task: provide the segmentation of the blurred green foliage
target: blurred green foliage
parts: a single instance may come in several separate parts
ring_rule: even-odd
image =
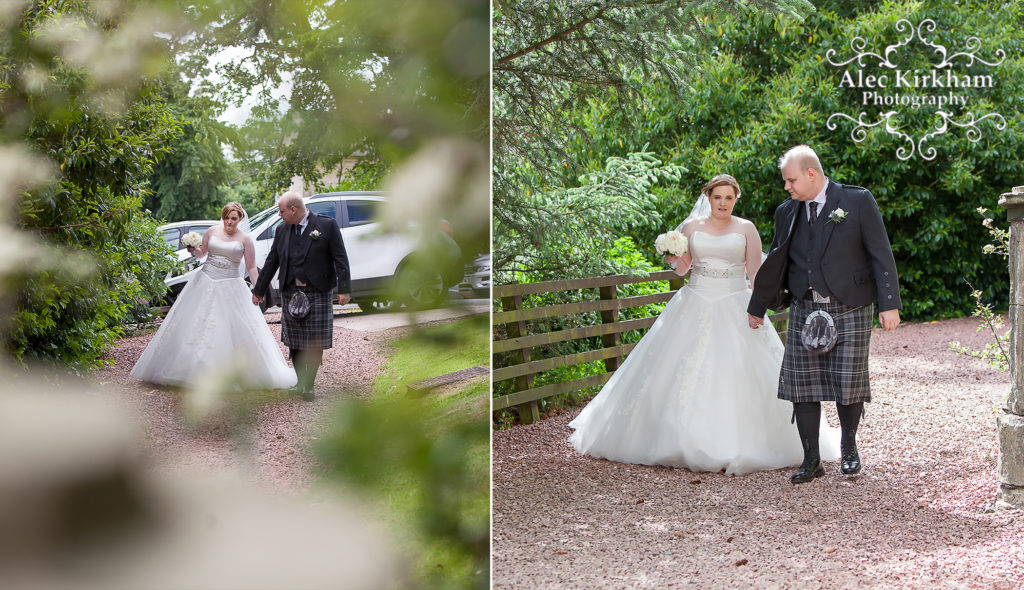
[[[413,588],[489,588],[489,430],[487,422],[488,380],[482,379],[451,392],[434,392],[421,399],[407,397],[404,384],[472,366],[488,365],[489,347],[486,315],[470,319],[421,329],[396,342],[388,363],[374,384],[375,398],[366,402],[347,402],[340,405],[331,420],[329,431],[317,444],[317,453],[327,466],[329,476],[362,487],[383,507],[400,534],[412,532],[412,547],[417,555]]]
[[[155,222],[139,210],[156,161],[179,132],[180,121],[168,110],[155,84],[143,78],[161,68],[161,43],[146,35],[145,23],[127,21],[122,28],[111,15],[98,13],[90,3],[40,0],[5,13],[0,25],[0,138],[6,143],[25,146],[51,164],[57,178],[42,187],[23,194],[17,206],[17,223],[56,253],[50,262],[25,272],[17,287],[17,309],[3,339],[17,360],[49,360],[79,371],[96,366],[100,357],[124,331],[124,324],[147,313],[145,302],[163,296],[163,275],[172,267],[168,249],[155,233]],[[110,63],[87,58],[89,51],[102,55],[116,46],[135,54],[134,69],[109,71]]]

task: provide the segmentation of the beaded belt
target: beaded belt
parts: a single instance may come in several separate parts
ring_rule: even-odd
[[[209,255],[205,264],[219,268],[225,269],[229,269],[237,265],[237,263],[233,263],[229,258],[221,256],[213,255]]]
[[[741,267],[715,268],[711,268],[703,266],[695,266],[690,269],[692,274],[713,278],[741,278],[745,276],[745,269]]]

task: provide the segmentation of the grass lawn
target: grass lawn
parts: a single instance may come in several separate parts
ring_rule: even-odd
[[[331,433],[322,441],[319,455],[331,466],[330,470],[346,481],[358,483],[374,499],[390,527],[408,541],[403,548],[413,556],[412,586],[428,588],[486,588],[488,584],[489,513],[490,509],[489,380],[487,375],[435,389],[421,398],[408,397],[406,384],[476,366],[488,366],[490,346],[489,319],[486,315],[420,329],[395,342],[387,363],[374,385],[374,400],[368,403],[342,405],[332,423]]]

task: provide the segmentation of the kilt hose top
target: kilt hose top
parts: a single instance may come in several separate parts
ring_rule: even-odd
[[[747,312],[756,317],[763,317],[767,309],[779,310],[791,306],[786,348],[779,380],[779,398],[795,402],[834,401],[843,404],[871,401],[868,374],[868,355],[875,300],[880,311],[902,308],[896,266],[881,214],[872,195],[865,188],[839,184],[827,179],[826,203],[817,216],[815,225],[811,228],[805,202],[788,199],[775,210],[775,235],[767,256],[756,276]],[[828,312],[835,319],[838,335],[837,346],[827,353],[816,356],[802,347],[800,335],[807,315],[818,309]],[[817,303],[810,296],[812,285],[820,295],[829,297],[829,302]]]
[[[300,235],[293,234],[290,223],[279,225],[263,268],[252,291],[259,296],[264,296],[275,273],[279,274],[282,298],[282,342],[291,349],[331,348],[333,344],[333,295],[335,291],[345,294],[350,293],[350,276],[347,255],[338,225],[333,218],[310,212],[305,229]],[[310,312],[305,318],[294,318],[287,311],[287,302],[300,289],[310,299]],[[298,280],[306,284],[299,287]]]

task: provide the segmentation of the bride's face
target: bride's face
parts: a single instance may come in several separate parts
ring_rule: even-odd
[[[726,221],[731,217],[733,209],[738,198],[733,187],[728,185],[721,185],[713,188],[708,196],[711,208],[711,216],[716,219]]]
[[[241,218],[237,211],[231,210],[223,220],[224,228],[227,234],[230,235],[234,234],[237,230],[238,223],[240,222]]]

